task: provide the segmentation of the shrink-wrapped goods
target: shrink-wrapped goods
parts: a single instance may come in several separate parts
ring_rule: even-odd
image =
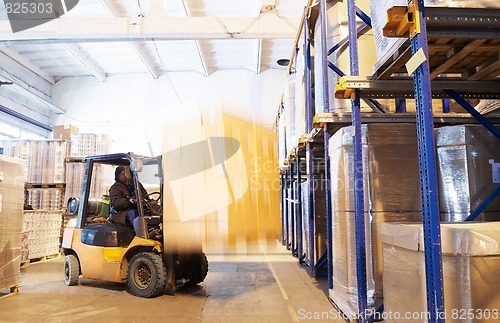
[[[313,259],[315,264],[319,260],[326,250],[327,241],[326,238],[326,210],[325,179],[314,179],[312,187],[313,196],[312,197],[312,201],[309,201],[309,190],[311,186],[309,181],[305,181],[301,185],[302,215],[303,237],[303,251],[306,256],[305,261]],[[313,220],[314,227],[310,226],[309,219]],[[312,213],[309,211],[311,205],[312,207]],[[313,250],[313,255],[308,251]]]
[[[21,241],[21,232],[23,220],[24,181],[23,168],[23,160],[2,155],[0,155],[0,290],[11,288],[18,287],[20,283]]]
[[[378,226],[383,222],[421,221],[421,208],[416,128],[414,124],[369,124],[362,126],[364,206],[368,303],[371,308],[381,304],[383,296],[382,275],[382,248],[378,233]],[[332,198],[333,288],[330,292],[330,297],[345,314],[353,318],[358,314],[355,223],[353,132],[351,127],[345,127],[336,132],[329,141]]]
[[[328,66],[326,67],[327,75],[324,75],[323,71],[325,63],[321,54],[326,46],[327,52],[335,45],[348,36],[347,2],[337,2],[333,1],[327,3],[326,12],[327,16],[326,27],[326,44],[324,44],[321,35],[321,19],[318,18],[315,24],[314,35],[314,44],[315,48],[314,63],[314,98],[316,113],[331,112],[340,114],[351,111],[351,100],[334,99],[336,84],[340,76]],[[370,76],[373,72],[373,66],[376,61],[376,56],[372,54],[375,50],[375,44],[373,40],[373,32],[368,27],[358,38],[358,46],[360,49],[358,53],[358,72],[360,76]],[[346,75],[351,75],[350,71],[351,61],[348,46],[342,46],[327,57],[328,61],[334,65]],[[356,6],[365,12],[369,12],[369,0],[356,1]],[[329,98],[329,104],[325,107],[323,83],[326,78],[328,85],[327,93]],[[371,111],[367,104],[361,100],[361,107]],[[388,106],[388,100],[379,100],[383,106]],[[362,21],[358,18],[357,26],[361,25]]]
[[[456,222],[465,220],[492,192],[500,183],[495,183],[495,177],[493,164],[500,163],[500,141],[482,125],[456,125],[436,129],[436,139],[438,166],[441,220]],[[496,197],[479,217],[478,220],[500,220],[500,199]]]
[[[478,223],[441,223],[441,232],[442,264],[443,284],[443,294],[445,302],[446,322],[497,322],[499,318],[500,298],[500,281],[497,274],[500,269],[500,222],[480,222]],[[386,315],[383,322],[421,322],[426,321],[427,310],[425,264],[423,232],[421,223],[403,224],[397,223],[385,223],[380,226],[380,235],[383,246],[383,264],[384,304]]]
[[[284,118],[285,134],[285,156],[288,157],[292,149],[298,145],[294,140],[295,136],[295,113],[294,115],[295,107],[295,74],[290,74],[287,78],[285,85],[283,97],[283,110],[282,117]]]
[[[23,234],[27,237],[28,259],[35,259],[48,256],[55,256],[59,254],[60,242],[63,217],[62,211],[40,210],[36,210],[32,211],[24,211],[22,230]]]

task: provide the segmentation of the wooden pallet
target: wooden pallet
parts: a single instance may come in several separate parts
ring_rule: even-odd
[[[500,40],[496,39],[470,39],[432,38],[428,40],[428,45],[430,73],[431,80],[436,78],[441,75],[448,75],[456,79],[474,81],[489,80],[493,80],[500,75]],[[374,79],[388,79],[395,74],[400,76],[407,74],[405,65],[411,56],[411,49],[407,40],[402,46],[397,49],[396,53],[392,56],[378,68],[374,75]]]
[[[426,20],[430,75],[431,80],[438,78],[443,79],[449,78],[472,81],[482,81],[493,80],[500,75],[500,9],[458,8],[442,8],[426,7]],[[379,80],[386,80],[394,76],[401,77],[408,74],[405,65],[411,55],[410,39],[406,39],[393,53],[386,61],[377,63],[376,70],[372,78]]]
[[[21,262],[21,268],[25,268],[29,266],[30,264],[48,261],[50,260],[59,259],[61,256],[61,254],[59,253],[57,254],[48,255],[36,258],[29,259],[23,262]]]
[[[21,292],[20,291],[20,284],[15,284],[17,285],[10,286],[3,289],[0,289],[0,298],[3,297],[13,294]],[[7,291],[6,293],[2,293],[3,290]]]

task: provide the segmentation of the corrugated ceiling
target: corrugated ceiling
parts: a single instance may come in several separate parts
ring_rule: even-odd
[[[76,7],[56,21],[17,33],[5,31],[8,25],[6,10],[0,5],[0,22],[4,23],[0,48],[3,53],[52,83],[66,77],[93,75],[103,82],[109,75],[135,73],[149,73],[156,78],[167,72],[184,71],[194,71],[207,75],[222,69],[244,69],[259,73],[269,68],[284,69],[276,63],[278,59],[291,57],[295,36],[306,1],[302,0],[247,0],[243,1],[223,0],[80,0]],[[171,28],[178,26],[183,29],[177,32]]]

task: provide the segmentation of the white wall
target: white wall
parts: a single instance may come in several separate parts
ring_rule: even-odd
[[[152,144],[154,155],[161,152],[162,117],[173,117],[175,109],[182,108],[182,104],[194,104],[205,110],[213,107],[220,108],[224,114],[271,128],[274,123],[287,70],[267,70],[258,75],[252,72],[243,70],[216,71],[207,78],[196,72],[184,72],[170,73],[155,80],[145,74],[111,76],[103,83],[91,77],[64,78],[53,87],[52,96],[54,104],[67,111],[63,116],[55,116],[51,124],[72,124],[78,126],[81,132],[88,132],[108,134],[112,138],[111,152],[132,152],[149,155],[148,142]]]

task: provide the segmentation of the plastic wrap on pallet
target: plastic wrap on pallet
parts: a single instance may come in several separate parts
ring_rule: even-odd
[[[310,185],[309,186],[309,181],[304,181],[306,182],[301,183],[301,192],[302,214],[302,246],[304,261],[307,262],[311,259],[311,255],[309,253],[309,248],[311,245],[309,235],[311,231],[311,227],[309,221],[309,214],[310,216],[309,207],[309,198],[308,194]],[[303,255],[298,255],[301,256]]]
[[[31,206],[35,210],[59,210],[63,209],[63,194],[61,189],[55,188],[38,188],[34,189],[27,189],[27,204]]]
[[[93,177],[89,193],[89,198],[98,198],[109,193],[109,188],[114,181],[114,168],[110,165],[95,164],[92,174]],[[66,169],[67,176],[66,181],[66,190],[64,198],[65,205],[70,197],[81,197],[82,193],[82,187],[84,179],[86,166],[85,163],[74,162],[70,162],[66,164],[67,171]]]
[[[326,250],[326,202],[326,196],[325,192],[326,186],[324,179],[313,179],[313,198],[312,202],[313,212],[311,216],[309,209],[309,191],[310,185],[309,181],[306,181],[301,184],[302,192],[302,215],[303,237],[303,250],[307,260],[311,260],[312,256],[315,263],[318,261]],[[308,254],[311,242],[313,245],[314,255]],[[310,228],[309,220],[311,217],[314,221],[314,227]],[[311,230],[313,230],[313,240],[311,241],[309,237]]]
[[[484,222],[480,223],[441,223],[442,265],[446,318],[446,322],[493,322],[498,320],[500,304],[500,282],[497,278],[500,267],[500,222]],[[380,226],[381,239],[383,243],[383,258],[384,306],[386,312],[397,313],[401,316],[408,312],[411,316],[404,322],[421,322],[427,320],[412,313],[427,313],[427,306],[425,280],[425,263],[422,224],[390,224],[386,223]],[[399,322],[394,314],[391,318],[383,322]]]
[[[370,13],[375,42],[377,57],[380,62],[384,62],[396,52],[396,51],[407,38],[390,38],[383,36],[383,28],[387,22],[387,9],[388,9],[394,6],[408,6],[408,0],[383,0],[381,1],[371,1],[370,9]],[[500,8],[500,3],[496,0],[424,0],[424,5],[430,7],[454,7],[477,8]]]
[[[104,134],[88,133],[73,133],[71,136],[71,142],[70,157],[81,157],[92,156],[97,155],[108,154],[110,149],[110,140],[109,136]]]
[[[0,290],[18,286],[20,282],[21,238],[24,186],[23,160],[2,155],[0,155],[0,173],[1,177],[0,184]]]
[[[327,67],[328,90],[329,96],[329,107],[325,107],[323,100],[323,69],[324,63],[320,54],[323,50],[324,46],[320,35],[321,29],[321,20],[317,19],[314,32],[315,47],[314,64],[315,101],[316,113],[325,112],[341,113],[351,111],[351,101],[347,99],[335,99],[334,95],[336,84],[340,77],[338,74],[329,67]],[[342,40],[348,36],[347,1],[332,2],[327,3],[327,16],[326,47],[327,51]],[[358,75],[365,76],[370,76],[373,72],[373,66],[376,61],[376,56],[372,54],[375,50],[375,45],[373,39],[373,32],[370,30],[366,30],[358,36]],[[347,75],[350,75],[351,60],[348,46],[344,45],[339,48],[327,57],[326,59]],[[357,0],[355,6],[365,12],[369,11],[369,0]],[[362,109],[371,110],[363,99],[360,103]],[[389,104],[389,100],[379,100],[380,103],[387,108]],[[357,18],[357,27],[361,26],[362,21]]]
[[[293,140],[295,133],[295,113],[294,115],[295,107],[294,109],[295,101],[295,75],[291,73],[288,77],[285,83],[284,93],[283,98],[283,107],[284,105],[283,115],[285,122],[285,134],[286,156],[288,157],[291,151],[296,145]]]
[[[365,221],[368,305],[373,306],[382,304],[383,289],[381,274],[381,245],[378,235],[377,227],[384,222],[416,221],[421,220],[419,189],[418,153],[415,135],[416,131],[415,124],[370,124],[362,126],[363,158],[363,180],[365,207]],[[329,144],[332,198],[333,256],[333,289],[329,292],[332,299],[347,315],[354,315],[358,312],[357,296],[355,220],[353,147],[352,127],[345,127],[336,132],[330,140]]]
[[[294,134],[293,143],[297,144],[301,136],[305,134],[305,124],[306,120],[305,113],[305,95],[304,74],[305,70],[304,63],[304,54],[303,45],[299,46],[299,50],[296,56],[295,69],[295,93],[294,116],[294,122],[295,120],[294,128],[295,136]]]
[[[314,96],[316,113],[327,112],[337,112],[336,107],[340,105],[339,100],[334,99],[333,95],[330,95],[330,106],[325,106],[323,99],[323,78],[327,77],[328,81],[328,93],[335,93],[335,85],[338,79],[338,75],[334,71],[327,67],[328,72],[326,76],[324,75],[323,70],[324,64],[321,55],[325,48],[320,35],[321,25],[321,19],[318,19],[316,23],[314,34],[315,45],[314,68],[314,88],[315,98]],[[339,28],[338,6],[334,6],[333,2],[330,2],[326,4],[327,6],[327,29],[326,33],[327,37],[327,42],[326,44],[327,50],[342,39]],[[332,62],[336,63],[337,59],[337,52],[333,52],[328,58]]]
[[[68,143],[64,140],[9,140],[2,143],[4,150],[4,155],[12,157],[20,158],[26,161],[24,168],[24,172],[25,182],[36,183],[63,183],[65,178],[65,159],[68,154]]]
[[[32,259],[55,255],[59,254],[61,232],[63,216],[62,215],[62,211],[36,210],[34,211],[24,211],[22,230],[28,239],[28,258]]]
[[[492,166],[489,161],[500,163],[500,141],[482,125],[456,125],[436,129],[436,139],[439,177],[440,208],[442,215],[442,220],[455,222],[462,221],[482,203],[499,184],[493,182]],[[495,198],[477,220],[500,220],[500,198]]]
[[[365,191],[365,211],[401,212],[421,211],[419,177],[418,153],[415,124],[394,124],[384,123],[386,124],[372,124],[362,125],[363,159],[363,174]],[[340,211],[354,211],[354,165],[352,127],[344,127],[337,131],[330,140],[330,150],[332,178],[331,182],[332,190],[338,193],[332,196],[334,208]]]
[[[292,229],[292,214],[294,214],[295,206],[295,204],[293,198],[293,192],[294,192],[293,188],[287,188],[288,198],[287,202],[288,206],[287,219],[286,225],[287,229],[287,237],[288,245],[291,246],[292,238],[293,234]],[[294,183],[292,186],[293,187]]]
[[[278,126],[278,164],[280,169],[284,167],[285,167],[285,160],[287,157],[287,152],[285,138],[285,117],[283,113],[279,115]]]

